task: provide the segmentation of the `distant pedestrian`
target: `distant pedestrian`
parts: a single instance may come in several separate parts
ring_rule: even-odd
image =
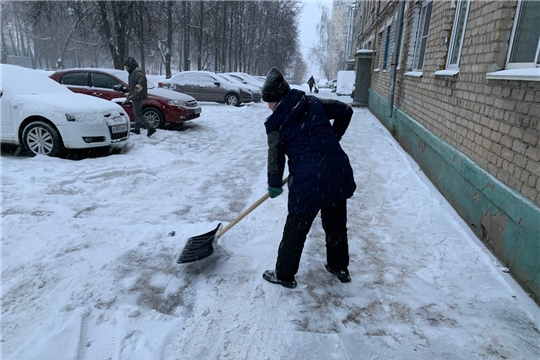
[[[268,141],[268,190],[272,199],[282,194],[282,180],[287,157],[289,176],[288,213],[278,253],[275,270],[266,270],[262,276],[267,281],[290,288],[296,287],[295,276],[298,270],[302,252],[307,235],[316,216],[321,213],[322,225],[326,235],[326,252],[327,258],[326,269],[337,277],[342,283],[351,281],[348,269],[349,261],[347,229],[347,199],[352,196],[356,188],[351,165],[348,157],[341,147],[339,142],[349,125],[353,112],[350,106],[337,100],[321,99],[296,89],[291,89],[278,68],[272,68],[267,75],[261,94],[263,100],[273,112],[266,120],[265,124]],[[330,119],[334,120],[332,126]]]
[[[142,111],[142,105],[147,96],[147,81],[146,76],[142,69],[139,66],[136,60],[132,57],[129,57],[125,60],[124,64],[129,74],[129,93],[124,103],[127,104],[131,100],[133,104],[133,111],[135,119],[135,127],[130,131],[135,134],[140,134],[140,130],[141,126],[147,129],[147,136],[150,137],[157,131],[144,117]]]
[[[312,93],[312,89],[315,83],[315,81],[313,77],[313,75],[312,75],[307,82],[309,87],[310,93],[310,94]]]

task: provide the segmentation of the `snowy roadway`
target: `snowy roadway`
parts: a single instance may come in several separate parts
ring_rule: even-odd
[[[263,123],[270,110],[262,103],[237,108],[203,102],[203,115],[180,131],[159,131],[151,138],[133,136],[121,154],[78,160],[2,155],[2,360],[191,360],[224,359],[238,360],[389,359],[540,359],[539,309],[483,246],[384,127],[365,109],[357,109],[342,144],[353,164],[358,190],[349,202],[349,229],[352,283],[342,284],[325,270],[324,234],[317,218],[307,241],[297,279],[299,286],[292,290],[263,281],[262,272],[273,267],[286,213],[286,194],[267,201],[220,238],[218,248],[212,257],[193,264],[177,265],[175,261],[189,237],[212,230],[219,222],[227,224],[266,192],[266,140]],[[319,96],[336,96],[323,88]]]

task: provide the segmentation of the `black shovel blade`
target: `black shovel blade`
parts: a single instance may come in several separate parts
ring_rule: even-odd
[[[189,238],[180,256],[177,261],[178,264],[188,263],[197,261],[209,257],[213,253],[214,249],[214,244],[217,239],[219,230],[221,226],[221,222],[215,229],[207,233],[193,237]]]

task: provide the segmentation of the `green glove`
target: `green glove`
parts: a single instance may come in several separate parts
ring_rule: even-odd
[[[269,186],[268,189],[268,193],[269,191],[270,198],[274,198],[282,194],[283,190],[281,187],[273,187]]]

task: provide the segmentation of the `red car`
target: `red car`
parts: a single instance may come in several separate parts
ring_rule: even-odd
[[[125,99],[128,92],[128,72],[122,70],[102,68],[75,68],[56,71],[50,78],[66,86],[73,92],[85,94],[120,103],[130,118],[134,122],[132,106],[129,104],[125,105],[121,104]],[[162,128],[168,123],[180,123],[200,117],[201,109],[196,99],[186,94],[159,88],[152,83],[148,81],[148,96],[143,105],[143,116],[156,128]]]

